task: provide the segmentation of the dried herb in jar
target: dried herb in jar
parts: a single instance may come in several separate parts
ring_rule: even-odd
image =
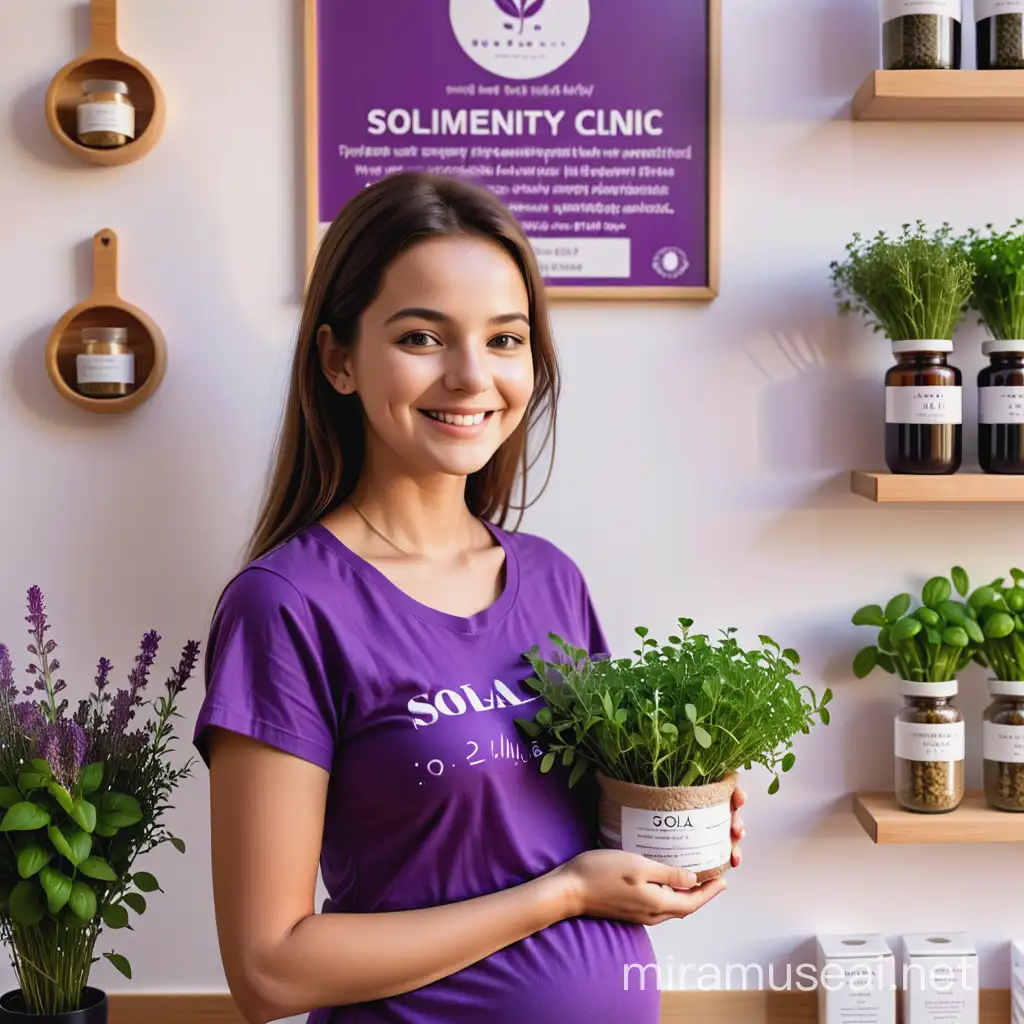
[[[883,9],[882,43],[883,47],[883,67],[888,70],[938,70],[959,69],[961,60],[961,0],[886,0]]]
[[[979,70],[1011,70],[1024,68],[1024,12],[995,14],[977,21],[977,63]]]

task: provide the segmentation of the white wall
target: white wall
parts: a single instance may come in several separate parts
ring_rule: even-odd
[[[707,631],[735,623],[747,637],[767,631],[803,653],[808,682],[836,689],[832,726],[800,744],[798,766],[774,799],[760,770],[750,775],[745,862],[725,896],[695,918],[655,929],[657,951],[674,962],[787,964],[808,957],[818,931],[968,929],[982,947],[984,986],[1008,986],[1006,939],[1024,934],[1015,846],[875,848],[851,818],[848,792],[890,785],[893,685],[885,678],[854,682],[848,660],[864,638],[848,622],[851,611],[961,562],[982,578],[1022,560],[1015,507],[878,507],[848,494],[848,469],[882,465],[880,377],[890,360],[883,341],[834,316],[827,269],[853,231],[892,228],[917,217],[963,226],[1008,222],[1018,213],[1024,136],[1017,125],[854,124],[847,101],[877,56],[874,0],[725,0],[722,294],[711,306],[561,306],[555,313],[566,383],[556,477],[524,526],[566,547],[586,570],[613,644],[624,651],[636,623],[666,634],[676,616],[693,615]],[[164,671],[186,638],[202,638],[220,585],[233,570],[251,520],[276,421],[296,321],[301,262],[299,39],[291,0],[177,0],[175,4],[122,3],[121,43],[159,76],[170,103],[165,137],[143,163],[109,170],[81,166],[50,137],[41,113],[45,87],[56,70],[84,47],[85,17],[67,0],[0,5],[0,94],[10,113],[0,119],[0,417],[3,542],[0,635],[19,651],[25,588],[43,586],[74,697],[103,652],[125,672],[144,629],[164,634]],[[44,375],[43,351],[51,325],[90,287],[89,240],[103,226],[121,235],[121,294],[150,313],[166,333],[171,358],[166,382],[152,401],[126,418],[92,416],[63,402]],[[160,852],[149,863],[166,889],[133,933],[106,934],[99,951],[117,948],[135,964],[131,985],[101,962],[94,978],[112,991],[223,991],[209,885],[206,776],[202,767],[178,797],[174,823],[190,853]],[[970,676],[961,702],[977,752],[984,696],[981,676]],[[978,328],[966,326],[955,359],[971,381],[981,363]],[[194,683],[183,711],[194,716],[202,686]],[[981,785],[976,756],[967,782]]]

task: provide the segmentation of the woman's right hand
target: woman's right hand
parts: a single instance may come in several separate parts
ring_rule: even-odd
[[[726,888],[725,878],[718,877],[697,885],[695,875],[685,869],[665,865],[638,854],[613,849],[596,849],[579,854],[552,872],[565,887],[571,916],[595,916],[651,925],[675,918],[686,917],[698,910]]]

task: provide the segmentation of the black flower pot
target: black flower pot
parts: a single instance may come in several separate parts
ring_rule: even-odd
[[[51,1014],[37,1014],[28,1012],[23,1002],[20,989],[10,991],[0,996],[0,1024],[108,1024],[108,1003],[106,992],[86,985],[82,993],[82,1008],[66,1012]]]

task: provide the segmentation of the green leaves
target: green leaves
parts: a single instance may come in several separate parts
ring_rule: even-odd
[[[104,881],[116,882],[119,878],[107,861],[99,856],[91,855],[83,860],[78,866],[79,872],[91,878]]]
[[[12,918],[17,924],[27,927],[32,927],[38,924],[45,915],[46,909],[42,892],[32,880],[22,880],[16,884],[11,892],[9,903],[9,908]]]
[[[911,596],[905,592],[892,598],[886,606],[884,613],[885,620],[891,624],[897,622],[900,618],[904,616],[910,607],[911,601]]]
[[[934,609],[948,599],[951,594],[951,588],[950,581],[945,577],[938,576],[931,579],[926,583],[922,591],[922,600],[923,604]]]
[[[73,885],[72,879],[50,865],[40,871],[40,881],[46,896],[49,913],[56,915],[67,904],[71,894]]]
[[[131,980],[131,967],[129,962],[124,956],[114,953],[104,953],[103,956],[119,971],[128,979]]]
[[[80,790],[83,795],[88,795],[98,789],[102,782],[104,769],[103,762],[94,762],[85,766],[80,774],[79,785]]]
[[[861,608],[852,616],[852,624],[857,625],[861,625],[883,627],[887,625],[887,619],[880,605],[869,605]]]
[[[853,671],[856,678],[861,679],[866,677],[876,667],[879,652],[876,647],[870,646],[860,650],[855,657],[853,663]]]
[[[120,929],[129,927],[129,922],[128,913],[123,906],[116,904],[107,904],[102,907],[100,912],[102,920],[106,926],[112,929]]]
[[[97,912],[97,900],[94,890],[87,884],[81,881],[74,881],[68,902],[70,908],[78,918],[84,921],[91,921]]]
[[[74,799],[73,808],[70,814],[74,821],[87,833],[91,833],[95,830],[97,822],[97,808],[91,803],[80,796]]]
[[[9,808],[0,822],[0,831],[28,831],[37,829],[48,825],[51,819],[50,814],[43,808],[33,802],[19,801]]]
[[[52,860],[53,852],[42,848],[39,844],[31,843],[20,850],[17,857],[17,864],[19,876],[23,879],[27,879],[36,874]]]

